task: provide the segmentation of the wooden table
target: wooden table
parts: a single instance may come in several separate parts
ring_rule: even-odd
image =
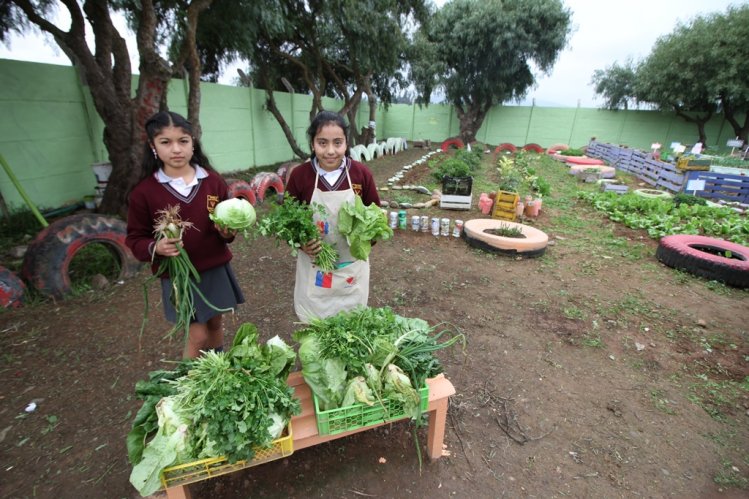
[[[304,380],[300,371],[289,374],[288,385],[294,388],[294,396],[300,400],[301,406],[301,413],[291,419],[293,447],[295,451],[371,429],[391,422],[377,424],[333,435],[319,435],[311,390]],[[428,409],[428,425],[427,452],[431,460],[439,459],[442,455],[443,445],[449,397],[455,393],[455,389],[449,380],[441,374],[426,381],[429,389]],[[168,499],[191,499],[188,483],[180,486],[169,487],[165,490]],[[231,471],[237,471],[243,468],[238,468]],[[252,467],[251,463],[245,467]]]

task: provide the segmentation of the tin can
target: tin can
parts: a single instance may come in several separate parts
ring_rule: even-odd
[[[450,234],[450,219],[448,218],[442,218],[440,221],[440,235],[443,236],[449,236]]]
[[[397,228],[398,222],[398,213],[394,211],[391,211],[389,215],[389,227],[393,229]]]
[[[437,217],[432,217],[431,220],[431,232],[433,236],[439,236],[440,234],[440,219]]]
[[[430,230],[430,221],[428,216],[423,214],[420,218],[420,230],[423,232],[429,232]]]
[[[407,215],[405,210],[400,210],[398,213],[398,228],[403,230],[407,229]]]
[[[452,233],[453,237],[458,238],[462,235],[461,234],[463,227],[463,221],[461,220],[456,219],[454,223],[453,231]]]
[[[420,228],[420,217],[417,215],[413,215],[411,218],[411,227],[412,231],[414,231],[418,232]]]

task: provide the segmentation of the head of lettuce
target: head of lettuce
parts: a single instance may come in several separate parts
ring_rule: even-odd
[[[249,228],[256,222],[256,214],[252,205],[246,200],[242,198],[229,198],[217,204],[214,209],[214,212],[209,215],[211,220],[221,228],[241,231],[247,237]]]

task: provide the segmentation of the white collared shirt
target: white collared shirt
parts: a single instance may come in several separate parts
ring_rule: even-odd
[[[181,195],[185,197],[188,197],[193,187],[198,184],[198,180],[207,177],[208,173],[203,168],[198,165],[195,165],[195,174],[192,180],[189,184],[185,182],[183,178],[181,177],[174,178],[170,177],[164,173],[163,169],[159,169],[157,173],[157,180],[161,183],[167,183],[176,191]]]
[[[335,184],[344,170],[346,162],[345,158],[342,159],[341,163],[337,169],[332,171],[327,171],[320,167],[317,158],[313,158],[313,163],[319,175],[324,178],[327,183],[331,186]]]

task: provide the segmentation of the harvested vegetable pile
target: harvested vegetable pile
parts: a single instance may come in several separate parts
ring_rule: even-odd
[[[438,332],[422,319],[400,317],[388,308],[359,307],[349,312],[343,312],[325,319],[315,319],[308,326],[294,333],[293,338],[300,343],[299,354],[304,378],[317,398],[321,410],[326,411],[359,402],[372,406],[385,398],[393,398],[403,402],[407,414],[416,419],[420,414],[418,389],[424,386],[427,379],[442,372],[442,365],[433,352],[465,341],[462,334],[454,335],[440,343],[448,330]]]
[[[148,380],[136,383],[136,395],[145,401],[136,416],[127,439],[128,455],[133,469],[129,480],[144,497],[161,488],[160,475],[164,468],[208,457],[224,457],[230,462],[253,459],[256,448],[269,447],[282,433],[289,423],[291,416],[300,412],[300,406],[286,380],[296,358],[294,351],[279,338],[275,337],[262,346],[257,343],[258,332],[254,325],[246,323],[238,330],[229,353],[205,352],[200,358],[182,361],[174,371],[153,371]]]
[[[301,202],[290,196],[286,195],[282,204],[273,206],[269,213],[258,222],[258,232],[264,236],[272,236],[281,241],[285,241],[292,248],[292,253],[295,257],[302,246],[316,239],[320,239],[320,230],[313,220],[313,208],[307,204]],[[338,254],[334,246],[326,242],[321,242],[322,249],[313,262],[325,272],[330,272],[335,269],[338,259]],[[322,206],[315,206],[319,213],[324,215]]]

